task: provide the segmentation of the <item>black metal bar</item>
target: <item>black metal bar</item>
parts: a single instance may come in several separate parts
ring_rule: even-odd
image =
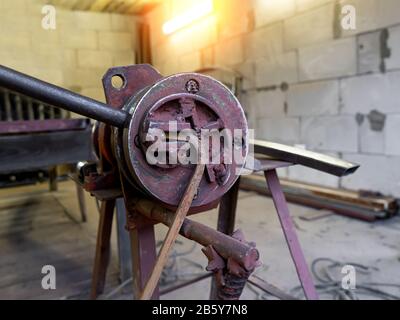
[[[43,102],[96,120],[118,127],[123,127],[128,117],[128,113],[117,109],[112,108],[103,103],[51,84],[32,77],[0,65],[0,86],[18,93],[26,95]]]

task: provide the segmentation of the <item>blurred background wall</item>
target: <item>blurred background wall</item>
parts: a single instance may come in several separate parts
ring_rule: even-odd
[[[242,102],[249,118],[250,127],[255,129],[256,137],[294,145],[303,145],[307,148],[340,157],[361,164],[361,169],[354,175],[347,178],[339,179],[304,168],[292,168],[280,174],[291,179],[321,184],[328,186],[379,191],[400,197],[400,17],[398,0],[354,0],[346,1],[324,0],[215,0],[213,15],[169,36],[162,34],[162,24],[199,1],[166,0],[146,16],[151,28],[151,41],[153,64],[166,74],[182,71],[190,71],[211,66],[223,66],[239,72],[244,76]],[[342,6],[352,4],[356,10],[356,30],[345,30],[341,28]]]
[[[83,11],[73,11],[56,6],[56,30],[47,30],[42,27],[42,20],[44,16],[42,12],[43,5],[50,2],[43,0],[0,0],[0,63],[45,80],[99,100],[104,101],[101,79],[107,69],[114,65],[125,65],[135,63],[136,41],[137,40],[135,16],[112,13],[106,13]]]

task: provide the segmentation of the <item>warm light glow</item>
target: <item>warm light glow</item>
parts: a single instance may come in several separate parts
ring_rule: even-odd
[[[186,11],[182,14],[166,22],[163,26],[163,30],[164,34],[170,34],[184,27],[201,18],[206,16],[211,13],[212,13],[213,9],[213,0],[201,0],[199,4]]]

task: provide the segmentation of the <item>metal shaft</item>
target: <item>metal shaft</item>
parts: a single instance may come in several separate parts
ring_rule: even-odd
[[[103,103],[51,84],[32,77],[0,65],[0,86],[10,90],[33,98],[56,107],[64,109],[117,127],[123,127],[128,117],[128,113],[108,106]]]

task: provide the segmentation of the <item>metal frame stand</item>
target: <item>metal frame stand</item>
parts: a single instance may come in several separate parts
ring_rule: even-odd
[[[263,171],[266,179],[266,183],[270,191],[287,244],[305,295],[308,300],[317,300],[318,296],[314,285],[293,224],[282,188],[280,184],[276,169],[291,166],[291,163],[270,160],[260,163],[259,171]],[[134,228],[128,228],[130,239],[134,298],[139,298],[154,266],[156,261],[156,244],[153,224],[147,219],[134,217],[136,213],[129,209],[129,204],[125,203],[127,224],[129,226],[129,220],[135,219]],[[91,298],[94,299],[103,292],[110,251],[110,239],[113,213],[116,202],[123,201],[122,198],[102,201],[97,241],[95,262],[93,272]],[[240,179],[234,185],[222,198],[219,206],[218,231],[230,235],[234,231]],[[251,276],[248,281],[264,291],[281,299],[295,299],[256,276]],[[189,285],[208,277],[208,274],[167,289],[162,292],[163,294]],[[210,299],[217,300],[217,280],[213,275],[211,286]],[[160,293],[157,286],[151,298],[159,299]],[[125,254],[121,263],[125,265],[128,259]],[[121,246],[126,245],[126,241],[119,243],[121,253]],[[124,205],[117,210],[124,211]],[[125,273],[124,279],[128,278]]]

